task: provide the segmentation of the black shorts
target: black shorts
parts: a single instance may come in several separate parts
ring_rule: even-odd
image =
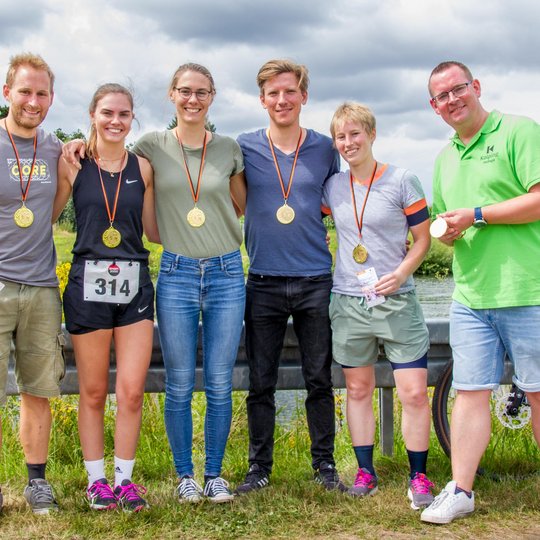
[[[84,282],[85,260],[79,259],[72,263],[68,281],[63,297],[63,304],[66,328],[70,334],[83,334],[100,329],[110,329],[135,323],[144,320],[154,320],[154,290],[147,264],[141,262],[139,276],[139,288],[137,293],[128,304],[118,304],[84,300]]]

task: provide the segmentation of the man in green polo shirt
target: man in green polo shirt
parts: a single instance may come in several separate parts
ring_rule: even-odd
[[[516,384],[526,392],[531,407],[533,432],[540,445],[540,358],[537,345],[540,340],[540,168],[540,125],[531,119],[486,111],[480,103],[481,85],[464,64],[452,61],[439,64],[431,73],[428,86],[433,110],[456,131],[454,136],[437,158],[434,171],[433,214],[445,218],[448,228],[441,241],[454,247],[453,273],[456,285],[450,317],[450,340],[454,359],[453,386],[457,392],[451,424],[452,470],[453,479],[422,513],[421,520],[434,523],[449,523],[474,511],[473,481],[481,458],[489,442],[491,429],[490,393],[499,383],[503,373],[504,358],[507,354],[514,364]]]

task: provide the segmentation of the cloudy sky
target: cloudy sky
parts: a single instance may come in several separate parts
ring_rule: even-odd
[[[452,132],[429,107],[426,83],[431,69],[442,60],[455,59],[465,62],[482,83],[484,107],[540,119],[540,3],[531,0],[267,0],[27,0],[20,2],[2,0],[0,7],[0,74],[3,78],[11,55],[25,50],[42,54],[57,76],[55,101],[44,126],[48,129],[62,128],[65,132],[88,129],[87,107],[96,86],[106,82],[120,82],[133,88],[136,98],[136,113],[140,126],[134,126],[130,141],[153,129],[164,129],[174,114],[166,95],[170,78],[178,65],[190,61],[206,65],[213,74],[218,92],[209,116],[219,132],[232,136],[267,125],[266,114],[259,103],[255,77],[260,65],[270,58],[287,57],[307,65],[310,71],[309,99],[302,115],[302,124],[326,133],[334,108],[344,100],[358,100],[370,106],[378,119],[378,135],[374,153],[379,160],[410,168],[419,176],[430,199],[432,161]]]

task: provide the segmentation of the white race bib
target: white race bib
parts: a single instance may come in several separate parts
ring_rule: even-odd
[[[140,263],[136,261],[118,261],[97,260],[93,261],[86,261],[85,265],[84,280],[84,300],[89,301],[122,304],[127,304],[137,295],[139,288],[139,281]]]

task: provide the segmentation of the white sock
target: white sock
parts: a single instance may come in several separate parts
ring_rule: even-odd
[[[104,464],[104,458],[98,460],[86,461],[85,459],[84,464],[87,472],[88,480],[88,488],[97,480],[105,479]]]
[[[122,485],[121,484],[123,480],[131,480],[133,470],[135,461],[134,459],[130,460],[126,460],[119,458],[116,456],[114,457],[115,475],[115,479],[114,486]]]

